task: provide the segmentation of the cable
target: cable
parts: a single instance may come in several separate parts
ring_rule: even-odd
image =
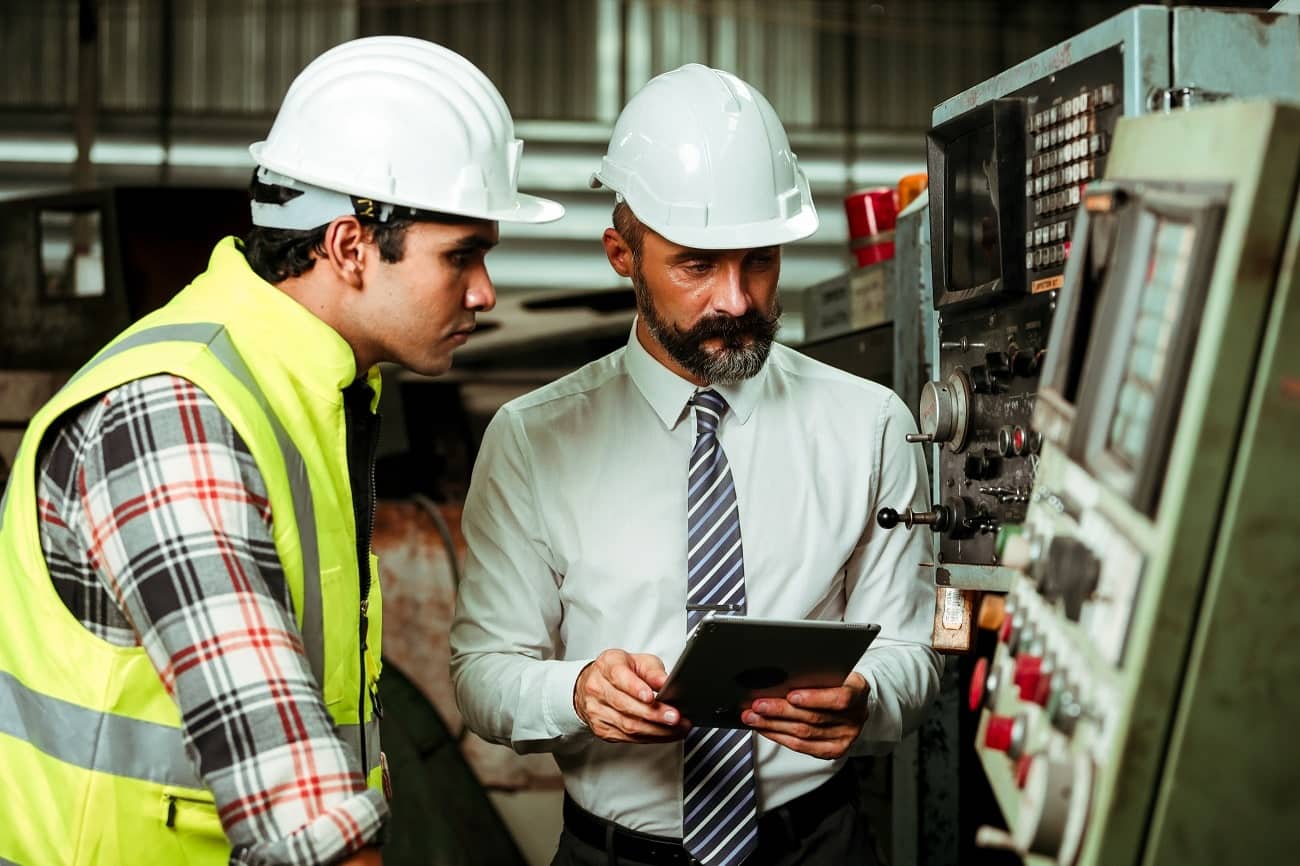
[[[450,564],[453,583],[453,588],[458,591],[461,580],[461,570],[450,528],[437,506],[433,501],[423,494],[414,494],[409,498],[432,519],[438,532],[444,543],[446,553]]]

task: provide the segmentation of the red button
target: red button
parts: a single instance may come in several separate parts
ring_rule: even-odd
[[[1026,783],[1033,757],[1029,755],[1023,755],[1017,762],[1015,777],[1016,784],[1018,788],[1023,788]]]
[[[1012,742],[1012,733],[1015,720],[1008,716],[992,715],[988,720],[985,737],[985,747],[989,749],[1006,752],[1010,747]]]
[[[989,665],[988,657],[980,657],[977,661],[974,668],[968,695],[968,706],[973,711],[978,711],[983,702]]]
[[[1009,642],[1012,632],[1014,615],[1007,615],[1004,619],[999,632],[999,641],[1003,643]]]
[[[1049,672],[1045,674],[1040,672],[1037,683],[1035,684],[1033,692],[1028,699],[1041,706],[1046,706],[1050,696],[1051,690],[1052,676]]]
[[[1027,701],[1032,700],[1037,692],[1041,677],[1042,657],[1030,655],[1022,655],[1017,657],[1015,670],[1013,676],[1013,681],[1017,688],[1021,699]]]

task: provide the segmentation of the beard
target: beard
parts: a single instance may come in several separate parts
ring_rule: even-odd
[[[771,309],[766,313],[754,308],[737,317],[724,314],[713,315],[702,319],[689,328],[681,329],[662,317],[655,306],[639,263],[634,263],[632,278],[639,314],[645,321],[650,333],[676,362],[691,374],[710,384],[731,384],[753,377],[761,370],[769,354],[782,310],[779,299],[774,297]],[[702,344],[711,340],[719,341],[721,345],[713,349],[705,349]]]

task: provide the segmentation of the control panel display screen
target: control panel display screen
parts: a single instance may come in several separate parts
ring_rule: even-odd
[[[1200,324],[1201,304],[1211,276],[1226,190],[1214,185],[1126,182],[1114,188],[1115,210],[1108,211],[1115,240],[1108,270],[1110,283],[1101,298],[1102,308],[1087,351],[1070,451],[1099,479],[1144,513],[1154,514],[1187,383],[1188,371]]]
[[[1158,386],[1167,374],[1168,360],[1176,327],[1185,306],[1187,281],[1196,235],[1193,225],[1158,217],[1150,242],[1136,320],[1120,383],[1115,412],[1111,421],[1106,448],[1130,468],[1137,468],[1150,434]]]
[[[998,165],[995,153],[994,127],[990,124],[978,127],[949,143],[947,153],[947,205],[950,288],[956,290],[970,289],[990,283],[1001,276],[999,234]]]

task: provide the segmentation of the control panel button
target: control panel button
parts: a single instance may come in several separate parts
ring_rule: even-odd
[[[984,746],[990,750],[1003,752],[1013,759],[1023,754],[1028,725],[1026,715],[1018,715],[1014,717],[995,714],[991,714],[986,721]]]
[[[1022,654],[1016,658],[1013,680],[1021,700],[1032,701],[1038,690],[1042,675],[1043,660],[1041,656]]]
[[[968,694],[968,706],[971,711],[977,711],[983,706],[986,695],[985,691],[989,670],[989,659],[981,656],[976,662],[972,672],[972,676]]]

